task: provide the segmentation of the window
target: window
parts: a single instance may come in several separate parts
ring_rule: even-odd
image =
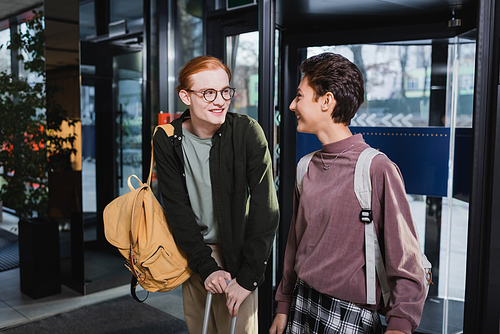
[[[176,110],[175,118],[187,109],[178,96],[174,89],[176,87],[178,74],[183,66],[190,60],[195,57],[203,55],[203,14],[202,3],[185,0],[179,0],[177,3],[177,26],[169,32],[169,49],[175,50],[175,54],[169,55],[169,80],[171,84],[169,87],[169,93],[172,101],[176,101],[176,106],[168,109]],[[173,7],[170,0],[170,8]]]
[[[407,86],[407,90],[410,91],[417,91],[419,88],[419,78],[409,78],[408,81]]]
[[[36,73],[32,72],[29,70],[25,70],[23,61],[20,61],[19,66],[19,77],[21,77],[26,78],[28,82],[33,83],[40,83],[44,82],[44,78]],[[33,34],[33,32],[28,30],[26,23],[22,23],[21,25],[20,23],[20,34],[24,34],[28,33]],[[23,50],[22,52],[25,60],[29,60],[31,56],[27,55]]]
[[[236,93],[231,104],[230,111],[245,114],[257,120],[258,118],[258,94],[259,84],[258,80],[259,42],[259,33],[257,31],[237,35],[227,36],[226,45],[228,63],[232,73],[232,80],[231,85],[236,88]]]
[[[110,23],[125,20],[127,29],[131,31],[142,30],[144,22],[143,15],[143,2],[134,0],[110,0]]]
[[[96,35],[95,10],[94,1],[90,1],[80,1],[79,10],[79,28],[80,40],[84,40],[88,38],[95,37]]]
[[[366,100],[358,112],[358,116],[353,120],[353,125],[368,126],[395,126],[393,122],[396,117],[396,125],[400,123],[410,126],[427,126],[429,115],[430,75],[431,47],[430,42],[426,45],[410,45],[405,43],[356,45],[317,47],[308,48],[308,57],[319,53],[328,51],[341,54],[350,60],[359,59],[356,64],[360,69],[365,80]],[[366,119],[370,120],[367,124]]]
[[[11,57],[10,50],[7,49],[7,44],[10,40],[10,29],[5,29],[0,31],[0,44],[2,47],[0,50],[0,72],[5,71],[3,72],[11,73]]]

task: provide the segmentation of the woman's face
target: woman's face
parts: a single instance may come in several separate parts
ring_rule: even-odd
[[[229,105],[231,101],[223,99],[220,92],[225,88],[229,87],[229,81],[227,73],[222,69],[204,71],[193,74],[190,78],[192,85],[189,90],[183,90],[179,91],[179,95],[182,100],[190,109],[191,119],[193,126],[215,131],[224,123]],[[214,101],[207,101],[204,97],[203,92],[208,89],[212,89],[218,91]]]
[[[305,133],[316,133],[318,128],[331,120],[325,119],[325,113],[321,111],[321,98],[315,101],[315,93],[313,89],[309,84],[307,77],[303,77],[297,89],[297,95],[288,108],[295,113],[297,120],[297,131]]]

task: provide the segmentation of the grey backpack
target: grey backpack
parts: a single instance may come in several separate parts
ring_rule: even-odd
[[[371,209],[371,198],[372,188],[370,174],[370,168],[372,159],[378,154],[384,154],[370,147],[364,150],[360,155],[356,163],[354,179],[354,190],[362,209],[360,213],[360,220],[365,223],[365,251],[367,304],[372,305],[376,305],[376,286],[375,271],[379,279],[385,306],[387,306],[390,298],[390,291],[387,281],[385,268],[374,226]],[[299,195],[302,191],[302,182],[312,156],[317,152],[313,152],[301,158],[297,166],[296,178]],[[421,258],[424,271],[426,287],[426,297],[432,282],[432,266],[425,255],[422,253]]]

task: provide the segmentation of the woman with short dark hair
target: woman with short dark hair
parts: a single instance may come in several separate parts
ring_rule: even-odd
[[[360,221],[361,208],[354,191],[354,171],[359,156],[368,146],[361,134],[353,135],[348,126],[364,99],[363,77],[358,68],[343,56],[331,53],[324,53],[305,60],[300,67],[304,75],[297,90],[297,95],[290,105],[297,118],[297,132],[316,134],[322,145],[322,149],[313,155],[301,183],[301,191],[296,187],[294,198],[294,210],[285,254],[283,276],[276,293],[277,314],[268,333],[383,333],[378,311],[384,307],[380,286],[376,287],[376,300],[370,305],[367,299],[365,265],[365,223]],[[420,251],[416,228],[413,222],[401,174],[397,166],[383,154],[377,154],[373,159],[370,170],[372,189],[372,216],[385,264],[391,295],[386,313],[387,333],[412,333],[419,324],[425,299],[424,272],[420,258]]]

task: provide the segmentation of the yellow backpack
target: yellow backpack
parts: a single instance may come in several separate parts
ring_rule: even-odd
[[[136,295],[135,290],[138,282],[144,290],[151,292],[165,292],[173,290],[184,282],[192,275],[192,271],[188,268],[188,261],[185,253],[177,247],[172,233],[161,205],[156,198],[150,186],[151,182],[153,161],[153,150],[152,148],[150,171],[147,183],[143,183],[136,175],[129,176],[127,183],[131,191],[115,199],[106,206],[103,215],[105,237],[109,243],[118,248],[119,252],[126,258],[125,265],[132,272],[131,293],[135,300],[142,302]],[[173,126],[169,124],[156,127],[154,133],[161,126],[170,137],[173,133]],[[140,186],[134,189],[131,183],[132,178],[138,179]]]

